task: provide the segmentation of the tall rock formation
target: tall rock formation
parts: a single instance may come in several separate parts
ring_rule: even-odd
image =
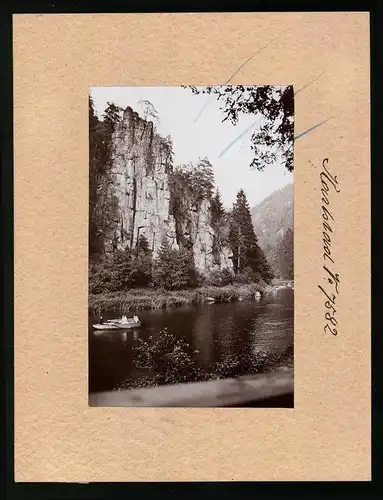
[[[112,140],[112,154],[113,162],[110,176],[111,182],[110,190],[115,206],[115,217],[105,240],[105,250],[133,248],[141,235],[145,236],[155,258],[165,236],[171,246],[178,248],[192,248],[196,267],[203,274],[215,269],[232,268],[229,249],[225,247],[217,248],[214,244],[214,230],[211,223],[211,200],[206,198],[196,203],[189,186],[181,182],[173,172],[171,142],[156,133],[152,122],[143,119],[128,106],[123,113],[123,119],[117,125]]]

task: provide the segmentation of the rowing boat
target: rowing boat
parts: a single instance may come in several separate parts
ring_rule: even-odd
[[[120,320],[109,320],[108,322],[99,324],[95,324],[94,323],[93,328],[97,330],[122,330],[136,328],[141,326],[141,322],[139,321],[129,320],[124,322]]]

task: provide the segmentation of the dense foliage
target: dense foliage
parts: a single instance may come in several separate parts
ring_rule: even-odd
[[[148,243],[145,237],[141,235],[138,243],[133,250],[115,250],[111,256],[103,256],[99,261],[91,263],[89,277],[89,292],[93,294],[120,291],[126,291],[132,288],[139,288],[153,286],[167,290],[179,290],[185,288],[198,286],[198,274],[195,269],[192,252],[185,249],[180,249],[171,248],[168,242],[164,240],[156,259],[153,259]]]
[[[103,254],[103,242],[105,235],[111,227],[111,223],[114,219],[117,206],[117,201],[110,189],[111,185],[110,171],[112,163],[111,138],[117,124],[120,120],[121,109],[112,103],[108,103],[104,113],[103,119],[99,120],[94,110],[93,102],[91,97],[89,97],[89,245],[90,255]]]
[[[191,162],[187,164],[177,166],[174,170],[173,176],[183,185],[187,186],[193,198],[194,203],[197,205],[201,203],[205,199],[211,199],[214,187],[214,177],[213,168],[208,158],[202,158],[196,163]]]
[[[132,288],[149,286],[152,279],[152,255],[145,237],[141,236],[138,243],[133,251],[125,250],[117,250],[110,256],[104,256],[99,260],[90,264],[89,281],[89,292],[94,294],[108,292],[113,292]]]
[[[153,282],[156,287],[171,290],[176,290],[198,286],[197,273],[194,264],[194,260],[192,250],[181,248],[182,249],[171,248],[167,240],[165,238],[159,250],[157,259],[155,259],[153,269]]]
[[[118,385],[117,390],[131,388],[149,387],[179,383],[186,383],[242,376],[259,373],[286,361],[292,360],[293,352],[292,344],[280,355],[258,350],[249,351],[246,346],[235,354],[231,353],[223,354],[222,358],[207,369],[200,366],[197,361],[198,357],[198,351],[192,348],[184,339],[175,337],[164,328],[156,338],[150,337],[146,341],[139,338],[135,340],[134,351],[134,365],[142,372],[138,376],[130,378]]]
[[[249,114],[262,117],[262,122],[251,137],[251,146],[254,156],[250,166],[259,170],[263,170],[265,166],[275,162],[278,158],[288,171],[293,171],[294,115],[294,94],[292,86],[239,86],[210,86],[204,87],[182,86],[191,90],[195,94],[209,94],[214,95],[221,105],[221,110],[224,116],[223,121],[229,120],[234,125],[238,124],[241,114]]]

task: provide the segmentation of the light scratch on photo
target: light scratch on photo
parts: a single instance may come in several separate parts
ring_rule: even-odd
[[[229,145],[224,148],[218,157],[219,158],[220,158],[233,146],[242,138],[257,124],[258,120],[257,120],[254,122],[247,128],[238,136],[231,142],[230,141]]]
[[[255,122],[247,128],[239,135],[225,147],[219,155],[218,158],[220,158],[230,149],[241,139],[258,123],[256,122]],[[336,116],[333,116],[323,121],[301,133],[294,137],[294,141],[300,138],[327,122],[335,117]]]
[[[252,125],[246,129],[231,142],[224,150],[220,153],[219,158],[229,150],[237,141],[245,136],[251,129],[254,125]],[[302,91],[321,77],[324,73],[323,71],[322,73],[310,81],[302,87],[301,87],[294,93],[294,97],[300,92]],[[315,128],[326,122],[322,122],[314,127]],[[304,133],[302,134],[304,134],[312,130],[313,129],[310,129]],[[296,139],[302,136],[303,135],[300,135],[295,138]]]

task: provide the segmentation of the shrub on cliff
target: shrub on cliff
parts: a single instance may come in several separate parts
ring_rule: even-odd
[[[210,162],[207,158],[201,158],[196,164],[190,163],[177,166],[174,172],[174,177],[181,181],[184,185],[188,186],[194,203],[198,205],[202,200],[211,198],[213,193],[214,185],[214,175],[212,166]]]

